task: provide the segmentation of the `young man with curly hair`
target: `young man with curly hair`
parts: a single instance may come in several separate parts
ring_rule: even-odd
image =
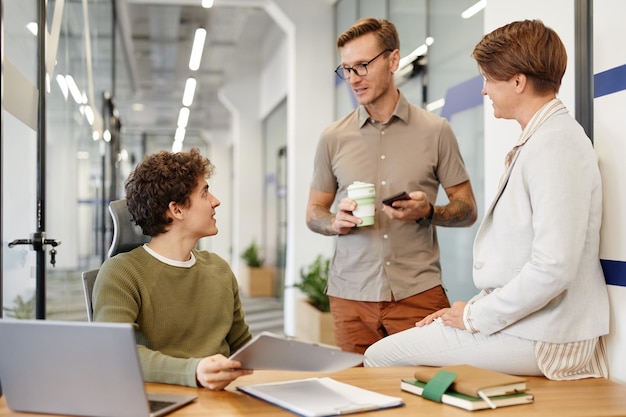
[[[210,193],[207,181],[213,171],[213,165],[195,149],[188,152],[173,153],[164,151],[149,156],[136,167],[125,182],[127,205],[134,220],[151,239],[148,243],[129,252],[119,254],[105,261],[98,274],[94,288],[94,321],[132,323],[135,327],[140,361],[145,381],[204,387],[213,390],[221,390],[238,377],[253,372],[248,370],[242,370],[240,362],[228,360],[228,356],[251,339],[249,328],[245,321],[236,278],[225,260],[213,253],[197,250],[196,245],[200,238],[217,234],[215,214],[220,201]]]

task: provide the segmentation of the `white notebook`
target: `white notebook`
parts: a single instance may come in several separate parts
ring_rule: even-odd
[[[301,416],[314,417],[334,416],[397,407],[404,405],[402,398],[389,396],[340,382],[328,377],[322,377],[271,383],[256,384],[236,387],[241,391]]]

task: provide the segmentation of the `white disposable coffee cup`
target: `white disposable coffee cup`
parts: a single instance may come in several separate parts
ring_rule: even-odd
[[[374,225],[375,215],[375,191],[374,184],[356,181],[347,187],[348,197],[357,203],[357,207],[353,212],[354,216],[361,218],[362,222],[358,227]]]

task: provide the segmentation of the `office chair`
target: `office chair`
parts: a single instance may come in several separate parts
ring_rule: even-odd
[[[108,207],[113,223],[113,236],[111,245],[108,254],[109,259],[119,253],[127,252],[150,241],[150,236],[143,235],[141,228],[133,222],[132,217],[127,207],[126,199],[111,201]],[[99,269],[85,271],[81,274],[88,319],[90,323],[93,319],[92,292]]]

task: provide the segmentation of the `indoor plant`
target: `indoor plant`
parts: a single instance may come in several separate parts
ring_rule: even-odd
[[[253,239],[249,246],[245,249],[241,256],[244,261],[245,261],[247,266],[252,268],[261,267],[264,261],[260,256],[260,250],[256,243],[257,242]]]
[[[246,273],[242,274],[241,290],[245,295],[251,297],[267,297],[274,296],[275,276],[274,269],[270,267],[264,266],[264,260],[261,256],[260,249],[255,240],[253,239],[249,246],[245,249],[241,256],[245,262],[247,267]]]
[[[327,285],[330,260],[320,255],[306,268],[301,269],[300,274],[302,279],[301,282],[295,284],[308,298],[309,303],[322,312],[329,312],[330,310],[328,297],[325,291]]]
[[[335,340],[332,319],[330,311],[328,295],[326,294],[326,290],[330,263],[330,259],[324,257],[320,254],[314,261],[305,268],[302,268],[300,273],[302,281],[293,285],[299,289],[307,296],[299,301],[296,306],[296,335],[300,338],[312,341],[331,345],[335,345]]]

